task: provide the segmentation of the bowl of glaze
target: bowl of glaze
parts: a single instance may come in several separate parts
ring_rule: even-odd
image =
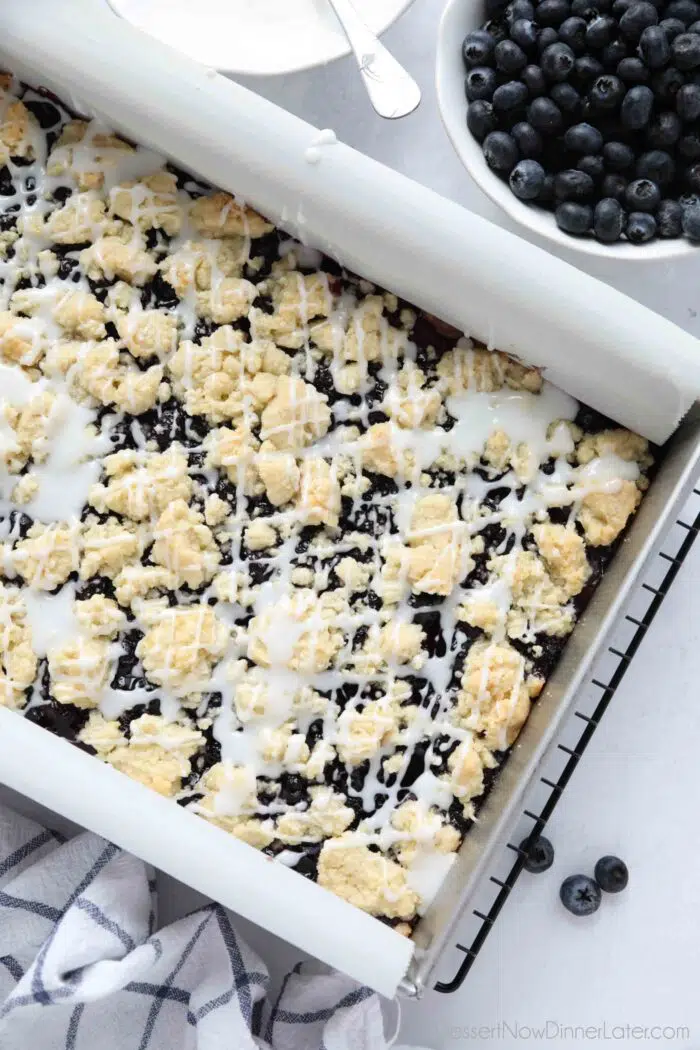
[[[465,71],[461,51],[462,43],[468,32],[481,27],[486,20],[481,0],[448,0],[439,25],[436,60],[436,88],[439,109],[444,126],[455,150],[468,173],[486,195],[505,212],[514,223],[557,248],[592,256],[638,262],[676,259],[696,251],[698,247],[684,238],[666,240],[656,239],[644,245],[632,245],[624,240],[611,245],[601,244],[591,235],[578,237],[567,234],[557,227],[553,213],[535,205],[520,201],[512,192],[507,182],[491,171],[484,158],[481,147],[469,130],[466,123],[467,102],[464,90]]]
[[[350,46],[328,0],[185,0],[99,0],[108,3],[116,13],[142,30],[190,57],[223,73],[255,75],[276,75],[302,71],[349,54]],[[354,0],[354,5],[366,24],[377,34],[384,32],[410,5],[413,0]]]

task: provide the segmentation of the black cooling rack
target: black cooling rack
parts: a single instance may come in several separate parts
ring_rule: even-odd
[[[613,658],[613,664],[605,682],[596,677],[589,681],[597,694],[590,714],[577,710],[573,714],[585,724],[573,748],[561,742],[555,746],[565,762],[557,778],[539,777],[539,784],[548,794],[538,813],[523,809],[523,816],[532,824],[526,842],[533,843],[545,827],[615,693],[623,680],[632,660],[671,587],[700,530],[700,487],[694,489],[681,517],[677,519],[663,545],[675,545],[675,555],[661,550],[652,563],[657,572],[647,571],[644,575],[657,581],[642,583],[636,598],[647,597],[646,611],[637,616],[626,614],[624,619],[629,635],[620,647],[609,646],[606,655]],[[488,881],[493,890],[489,910],[472,910],[471,918],[476,921],[476,931],[469,945],[459,943],[455,946],[464,956],[451,980],[437,982],[435,990],[446,994],[457,991],[462,985],[523,869],[526,851],[509,840],[507,847],[516,857],[502,879],[491,875]],[[693,517],[692,524],[685,521],[686,517]]]

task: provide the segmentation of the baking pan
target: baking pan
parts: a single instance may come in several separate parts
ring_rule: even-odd
[[[0,62],[34,85],[52,89],[77,112],[93,116],[220,186],[238,193],[293,234],[330,253],[349,267],[478,337],[544,367],[547,377],[589,404],[658,442],[668,439],[700,388],[700,346],[691,336],[600,283],[341,144],[323,146],[321,163],[310,163],[306,154],[318,132],[282,110],[148,39],[115,18],[99,0],[0,0]],[[693,411],[669,442],[652,488],[497,780],[441,891],[409,940],[297,874],[11,712],[0,708],[0,781],[106,837],[287,940],[385,994],[417,994],[427,984],[451,929],[461,914],[575,694],[638,575],[694,475],[700,453],[700,419]]]

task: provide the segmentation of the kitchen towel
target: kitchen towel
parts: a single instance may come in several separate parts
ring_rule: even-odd
[[[86,832],[68,840],[0,806],[0,1049],[5,1050],[193,1050],[382,1050],[390,1046],[385,1036],[379,996],[338,973],[307,973],[300,967],[288,975],[275,1004],[266,1002],[268,975],[265,965],[237,935],[224,909],[213,903],[160,930],[156,930],[154,881],[147,865],[98,836]]]

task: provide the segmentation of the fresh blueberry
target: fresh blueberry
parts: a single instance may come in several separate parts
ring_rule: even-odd
[[[526,105],[529,95],[526,87],[521,81],[513,80],[501,85],[494,90],[492,101],[494,109],[497,113],[513,113]]]
[[[595,155],[585,155],[577,160],[577,169],[591,177],[595,181],[603,178],[605,170],[603,159],[599,154]]]
[[[698,21],[693,23],[687,27],[687,31],[691,33],[700,33],[700,21]],[[679,20],[673,20],[675,22]]]
[[[625,97],[625,87],[622,81],[616,75],[604,74],[596,79],[589,92],[589,100],[596,109],[609,110],[617,108]]]
[[[565,908],[571,913],[578,917],[588,916],[598,910],[602,897],[600,888],[596,882],[587,875],[573,875],[564,880],[560,888],[560,899]]]
[[[647,27],[642,33],[639,44],[641,56],[650,69],[660,69],[668,63],[670,56],[670,47],[668,39],[664,31],[659,25]]]
[[[504,16],[506,23],[510,26],[520,18],[526,18],[532,20],[534,17],[534,6],[527,0],[511,0],[505,9]]]
[[[700,241],[700,200],[697,200],[684,206],[681,199],[681,221],[683,233],[690,239],[694,241]]]
[[[629,878],[628,868],[622,860],[612,855],[606,855],[598,860],[595,866],[594,873],[595,880],[603,891],[610,893],[620,892],[626,888]]]
[[[657,105],[662,104],[673,105],[676,93],[685,81],[685,77],[676,67],[670,66],[660,72],[655,73],[650,84],[656,97]]]
[[[558,204],[555,210],[555,219],[557,226],[565,232],[574,235],[582,235],[590,231],[593,215],[592,207],[586,205],[570,201]]]
[[[660,202],[656,215],[658,231],[659,236],[663,238],[675,238],[680,236],[682,232],[681,214],[682,210],[680,205],[677,201],[669,199],[665,199]]]
[[[515,21],[522,18],[530,20],[534,19],[535,10],[534,5],[528,0],[513,0],[508,5],[505,11],[505,17],[508,24],[512,26]]]
[[[635,155],[631,147],[624,143],[615,141],[605,142],[603,149],[603,155],[606,165],[609,170],[614,172],[626,170],[634,163]]]
[[[517,20],[522,18],[530,20],[534,19],[535,11],[534,5],[528,0],[513,0],[506,9],[506,19],[511,25]]]
[[[612,7],[612,13],[618,20],[628,9],[635,0],[614,0]]]
[[[538,50],[540,54],[545,50],[543,49],[558,41],[558,31],[552,27],[548,26],[541,29],[538,36]]]
[[[462,47],[463,60],[468,69],[489,64],[492,59],[496,41],[489,33],[481,28],[470,33],[465,37]]]
[[[552,866],[554,858],[554,849],[552,843],[544,836],[540,835],[533,840],[527,838],[520,843],[520,850],[524,855],[523,868],[530,873],[538,874],[547,870]]]
[[[594,191],[594,182],[590,176],[576,169],[568,169],[555,174],[555,197],[561,201],[569,201],[584,202],[590,199]]]
[[[508,35],[508,27],[501,19],[493,18],[482,26],[484,31],[488,32],[494,40],[494,45],[502,40],[506,39]]]
[[[518,19],[512,23],[510,33],[511,40],[513,41],[525,52],[530,51],[537,46],[538,30],[536,25],[533,21],[526,19]]]
[[[648,82],[650,78],[649,71],[642,61],[637,57],[631,56],[622,59],[618,65],[616,71],[618,76],[626,85],[631,86]]]
[[[676,110],[682,121],[689,122],[697,120],[700,115],[700,85],[692,84],[684,84],[678,91],[675,98]]]
[[[603,198],[595,206],[593,218],[593,231],[596,239],[604,243],[613,243],[620,239],[624,226],[624,212],[619,202],[613,198]]]
[[[666,17],[679,20],[688,26],[700,19],[700,8],[694,0],[671,0],[666,9],[665,13]]]
[[[581,102],[581,98],[579,94],[573,86],[567,82],[552,85],[550,92],[550,97],[560,110],[568,114],[572,114],[576,112]]]
[[[604,74],[605,70],[602,64],[598,59],[591,55],[586,54],[576,59],[574,66],[573,75],[577,86],[586,90],[592,81]]]
[[[604,47],[600,53],[600,59],[606,71],[616,71],[618,65],[628,54],[628,49],[626,43],[620,39],[616,39]]]
[[[695,163],[687,168],[684,174],[684,181],[692,192],[698,194],[700,193],[700,163]]]
[[[543,73],[539,65],[531,64],[524,68],[520,75],[520,78],[527,88],[531,99],[546,93],[546,81]]]
[[[700,34],[684,32],[673,39],[670,46],[673,64],[680,70],[685,71],[697,68],[700,64]]]
[[[557,27],[570,15],[570,6],[568,0],[542,0],[537,7],[536,15],[539,25]]]
[[[602,196],[613,198],[621,202],[624,201],[627,185],[627,180],[620,173],[611,173],[604,177],[601,187]]]
[[[654,6],[646,0],[638,0],[632,3],[622,15],[619,22],[619,28],[622,35],[633,44],[638,42],[644,29],[649,26],[658,24],[659,18],[658,12]]]
[[[550,204],[554,201],[554,176],[550,174],[546,174],[544,182],[541,190],[537,199],[539,203]]]
[[[662,187],[667,186],[675,179],[676,169],[675,162],[670,154],[663,150],[651,150],[640,155],[637,161],[635,172],[638,179],[650,180]]]
[[[543,168],[535,159],[525,159],[518,162],[512,170],[509,177],[509,185],[515,196],[521,200],[531,201],[537,198],[542,188],[545,177],[545,172]]]
[[[671,42],[679,35],[686,32],[686,28],[683,22],[675,18],[663,18],[659,24],[666,34],[668,40]]]
[[[628,240],[634,244],[639,244],[646,243],[655,237],[657,230],[656,222],[653,216],[647,212],[635,212],[629,213],[625,232]]]
[[[574,152],[584,154],[596,154],[603,148],[603,136],[598,129],[587,123],[579,123],[568,128],[564,136],[565,145]]]
[[[583,18],[573,16],[566,19],[559,28],[558,35],[560,41],[568,45],[576,55],[581,55],[585,52],[586,42],[587,24]]]
[[[508,133],[501,131],[493,131],[486,136],[483,145],[483,151],[486,162],[491,169],[501,174],[509,174],[519,159],[517,147],[514,140]]]
[[[527,58],[524,51],[514,41],[506,39],[498,43],[495,48],[494,53],[495,64],[498,70],[508,75],[512,75],[521,71],[527,63]]]
[[[541,56],[541,67],[545,75],[550,81],[559,82],[565,80],[573,69],[575,61],[575,55],[569,46],[558,41],[546,48]]]
[[[664,111],[654,116],[648,127],[646,135],[648,144],[655,149],[664,149],[675,144],[679,139],[681,132],[681,122],[677,114],[671,111]]]
[[[678,143],[678,152],[684,157],[690,160],[695,160],[700,159],[700,132],[691,131],[681,137]]]
[[[546,135],[555,135],[562,129],[563,121],[561,110],[550,98],[541,97],[533,100],[527,108],[527,118],[530,124],[539,131]]]
[[[469,104],[467,112],[467,127],[473,136],[478,142],[482,142],[490,132],[495,131],[498,125],[492,104],[485,100],[476,100]]]
[[[588,24],[585,35],[585,42],[588,47],[595,50],[600,50],[612,41],[617,31],[617,24],[615,19],[609,15],[600,15]]]
[[[620,116],[623,127],[632,130],[639,130],[648,124],[652,112],[654,101],[654,95],[650,88],[645,85],[635,85],[629,89],[622,100]]]
[[[483,66],[470,69],[465,78],[465,90],[466,98],[470,101],[474,101],[478,99],[485,100],[490,100],[492,97],[497,84],[497,76],[495,71],[488,67]]]
[[[656,183],[647,178],[638,178],[629,183],[626,192],[626,202],[631,212],[655,212],[661,198],[659,187]]]
[[[511,134],[518,148],[520,155],[524,158],[535,158],[539,157],[542,151],[542,137],[528,122],[518,122],[511,130]]]
[[[598,15],[602,9],[594,0],[572,0],[571,7],[571,14],[578,17],[582,17],[587,23]]]

